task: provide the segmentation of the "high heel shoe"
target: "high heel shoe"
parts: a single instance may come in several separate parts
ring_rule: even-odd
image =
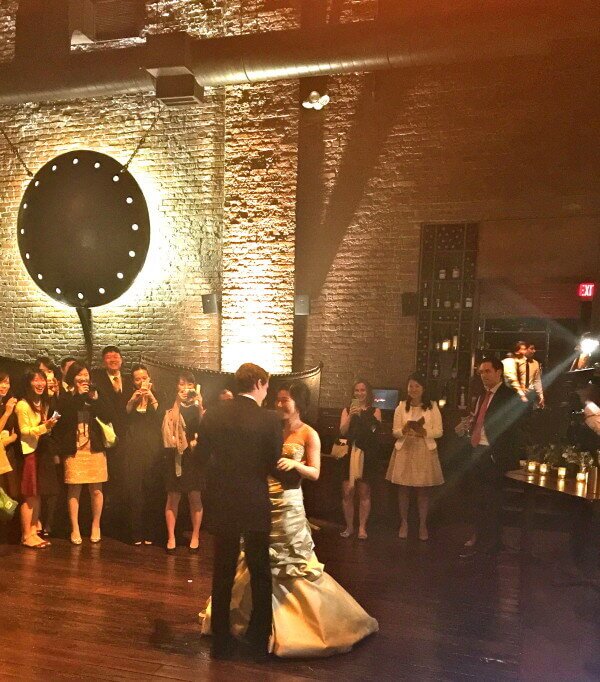
[[[403,539],[403,540],[408,538],[408,524],[401,524],[398,534],[399,539]]]
[[[82,543],[82,539],[80,535],[72,532],[70,536],[70,542],[74,545],[81,545]]]
[[[352,536],[353,534],[353,530],[350,530],[346,528],[346,529],[342,531],[339,533],[340,537],[344,538],[348,538]]]
[[[90,542],[94,544],[101,542],[101,532],[99,531],[96,533],[92,532],[92,533],[90,537]]]

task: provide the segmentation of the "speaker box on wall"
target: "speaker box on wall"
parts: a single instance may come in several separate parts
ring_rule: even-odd
[[[310,314],[310,295],[295,295],[295,306],[294,311],[296,316],[305,316]]]
[[[202,295],[202,305],[203,313],[208,314],[214,314],[218,313],[218,302],[216,294],[213,293],[211,294]]]
[[[418,301],[416,292],[403,292],[401,295],[401,316],[407,316],[416,315],[418,311],[417,308],[418,308],[417,301]]]

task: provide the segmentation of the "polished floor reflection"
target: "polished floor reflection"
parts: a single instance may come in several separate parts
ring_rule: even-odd
[[[231,662],[212,662],[209,657],[209,641],[199,637],[197,613],[210,591],[211,537],[203,536],[201,554],[193,556],[183,547],[172,557],[158,547],[131,547],[106,538],[96,547],[85,541],[79,548],[57,539],[49,549],[37,552],[12,545],[0,545],[0,589],[3,619],[0,629],[0,678],[24,680],[84,679],[93,680],[197,680],[201,679],[280,680],[318,679],[323,680],[534,680],[598,679],[600,674],[599,627],[600,601],[597,584],[571,572],[564,534],[541,532],[536,535],[536,561],[512,551],[502,552],[495,560],[463,565],[454,558],[467,529],[455,526],[441,529],[429,543],[401,543],[387,530],[374,531],[367,542],[340,539],[333,530],[316,532],[317,552],[329,571],[379,622],[381,631],[348,654],[320,660],[273,660],[262,667],[244,658]],[[517,532],[508,530],[505,540],[518,545]]]

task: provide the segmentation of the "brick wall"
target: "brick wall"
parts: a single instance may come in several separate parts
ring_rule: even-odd
[[[429,67],[388,73],[352,75],[209,90],[201,108],[164,112],[155,132],[130,168],[149,195],[155,233],[150,262],[163,261],[160,272],[149,269],[119,303],[95,311],[98,346],[115,338],[130,354],[149,349],[160,358],[231,368],[249,353],[272,369],[288,369],[293,358],[298,369],[324,361],[322,405],[342,405],[348,384],[360,374],[383,386],[403,383],[415,360],[415,320],[400,315],[400,293],[416,289],[420,224],[427,222],[471,221],[492,226],[499,242],[505,239],[503,225],[519,224],[530,239],[549,239],[542,226],[584,217],[597,227],[600,199],[597,177],[599,104],[597,65],[584,45],[581,54],[561,48],[549,58],[513,59],[466,66]],[[53,155],[75,146],[96,148],[124,161],[155,111],[151,97],[140,96],[62,104],[1,108],[0,120],[34,170]],[[0,149],[0,180],[5,191],[0,202],[0,296],[5,314],[0,331],[0,353],[26,358],[40,351],[82,350],[81,333],[72,313],[46,300],[27,277],[16,250],[15,218],[26,175],[4,145]],[[329,2],[290,0],[158,0],[148,3],[148,33],[182,30],[204,37],[283,29],[325,22],[371,20],[382,6],[391,17],[399,6],[390,0]],[[0,7],[0,60],[11,58],[15,2]],[[333,102],[321,112],[300,110],[297,102],[313,87],[330,93]],[[223,320],[201,314],[200,293],[223,290]],[[293,286],[312,295],[312,315],[292,322]],[[427,11],[447,3],[430,0]]]
[[[297,287],[313,296],[311,316],[296,323],[297,367],[324,362],[322,405],[342,405],[350,383],[361,375],[380,385],[402,385],[415,363],[415,318],[400,316],[400,294],[416,290],[420,225],[429,222],[469,221],[495,224],[494,238],[503,243],[503,225],[522,224],[521,238],[535,242],[554,238],[542,226],[565,225],[584,216],[592,226],[590,248],[595,251],[596,273],[600,268],[597,236],[600,213],[600,190],[596,181],[600,144],[593,131],[600,123],[600,94],[595,62],[585,54],[568,53],[547,58],[515,59],[468,66],[448,66],[374,75],[331,77],[326,83],[332,102],[324,111],[301,113],[299,158]],[[531,289],[531,307],[549,311],[548,294],[552,287],[542,286]],[[534,257],[531,263],[508,262],[506,277],[516,268],[530,268],[543,277],[544,262]],[[560,252],[560,238],[550,247]],[[569,308],[563,303],[554,307],[563,312]],[[536,291],[544,301],[535,301]]]

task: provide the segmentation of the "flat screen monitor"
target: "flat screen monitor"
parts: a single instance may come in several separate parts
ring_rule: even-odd
[[[397,407],[399,400],[399,391],[396,389],[391,389],[377,388],[373,390],[373,406],[383,411],[386,410],[393,411]]]

